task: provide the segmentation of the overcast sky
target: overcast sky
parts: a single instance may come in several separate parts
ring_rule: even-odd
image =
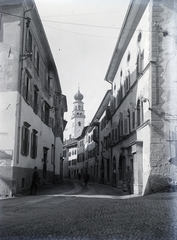
[[[86,118],[85,121],[85,125],[89,124],[94,116],[107,90],[111,88],[110,84],[104,80],[119,34],[130,0],[35,0],[36,5],[42,21],[54,58],[57,67],[63,94],[67,96],[68,111],[65,115],[65,118],[68,122],[64,135],[66,139],[71,133],[71,129],[72,125],[71,118],[74,96],[78,90],[78,84],[80,87],[80,91],[84,96],[83,100],[84,104]]]

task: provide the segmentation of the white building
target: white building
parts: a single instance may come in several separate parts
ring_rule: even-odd
[[[19,191],[24,190],[30,187],[33,170],[34,166],[37,166],[41,181],[54,181],[58,179],[62,176],[61,159],[63,155],[63,131],[66,124],[64,120],[64,113],[67,109],[66,97],[62,93],[60,82],[55,64],[36,6],[33,0],[19,0],[11,1],[7,0],[0,3],[0,60],[1,64],[0,71],[0,100],[1,104],[0,109],[0,166],[0,195],[12,195]]]
[[[144,194],[164,189],[167,184],[169,178],[177,181],[176,152],[176,137],[177,119],[176,96],[177,83],[176,80],[177,73],[175,68],[177,61],[175,50],[177,47],[177,39],[175,31],[177,27],[177,3],[174,1],[152,0],[133,0],[130,3],[111,61],[106,74],[105,80],[110,82],[112,90],[111,111],[111,125],[112,123],[111,145],[112,159],[116,164],[116,185],[121,187],[125,180],[126,166],[130,166],[132,173],[132,192],[136,194]]]

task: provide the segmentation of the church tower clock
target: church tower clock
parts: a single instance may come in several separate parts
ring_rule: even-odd
[[[81,94],[79,88],[78,91],[74,96],[75,101],[74,101],[73,105],[72,118],[71,116],[72,122],[72,137],[75,138],[79,137],[81,134],[85,124],[85,118],[84,103],[82,102],[83,98],[83,95]]]

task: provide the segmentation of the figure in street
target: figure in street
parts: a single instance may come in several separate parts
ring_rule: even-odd
[[[87,169],[84,175],[84,179],[85,185],[86,187],[90,178],[89,173],[88,175]]]
[[[36,195],[37,187],[39,179],[39,175],[37,169],[37,167],[34,167],[34,172],[32,176],[31,190],[30,195],[32,195],[33,194],[33,190],[34,188],[34,195]]]
[[[131,186],[132,174],[132,173],[129,166],[127,166],[126,170],[127,168],[126,175],[126,186],[129,194],[132,194]]]

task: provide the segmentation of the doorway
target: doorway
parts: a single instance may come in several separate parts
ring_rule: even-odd
[[[130,169],[132,173],[131,187],[132,193],[134,193],[134,188],[133,190],[134,182],[134,170],[133,163],[133,159],[130,159]]]
[[[46,179],[47,177],[47,156],[48,148],[44,147],[43,150],[43,179]]]

